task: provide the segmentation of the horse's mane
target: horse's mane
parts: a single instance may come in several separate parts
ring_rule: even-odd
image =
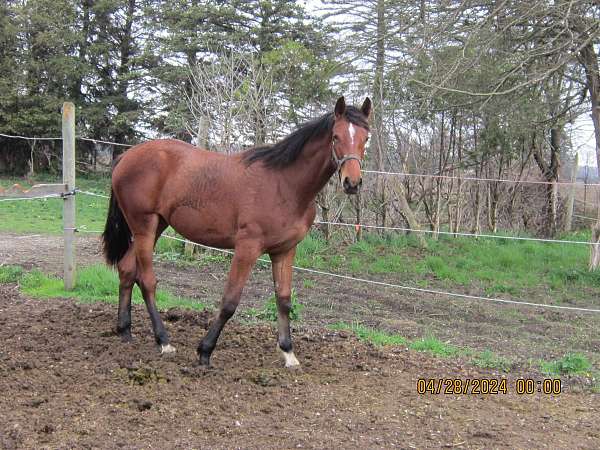
[[[284,168],[294,163],[301,153],[303,148],[310,139],[320,137],[332,130],[334,123],[334,113],[328,113],[316,119],[300,125],[296,130],[275,144],[258,146],[247,150],[243,155],[244,162],[249,165],[257,161],[262,161],[265,166],[270,168],[279,169]],[[352,106],[347,106],[344,115],[346,119],[351,123],[369,130],[367,119],[360,109]]]

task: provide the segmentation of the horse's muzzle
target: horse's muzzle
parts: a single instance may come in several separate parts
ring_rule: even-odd
[[[357,194],[362,184],[362,178],[359,178],[358,182],[354,183],[350,181],[349,177],[345,177],[343,181],[343,185],[344,191],[347,194]]]

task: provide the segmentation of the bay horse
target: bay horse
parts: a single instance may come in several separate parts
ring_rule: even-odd
[[[153,140],[135,146],[124,153],[113,168],[110,204],[104,232],[102,236],[104,253],[107,263],[117,268],[120,280],[117,331],[125,343],[131,340],[131,297],[134,284],[139,284],[151,321],[155,338],[162,354],[175,352],[156,307],[155,292],[157,282],[152,263],[154,246],[161,234],[169,225],[185,238],[197,243],[224,249],[235,249],[220,306],[197,350],[200,364],[207,366],[221,331],[238,307],[243,288],[257,259],[265,252],[270,256],[278,314],[278,345],[283,354],[286,367],[300,365],[292,349],[289,319],[291,300],[292,266],[297,245],[311,228],[316,215],[315,198],[334,173],[338,172],[346,194],[356,194],[362,182],[361,171],[369,129],[368,122],[372,107],[370,99],[366,98],[360,109],[346,104],[343,96],[337,100],[333,112],[305,124],[277,143],[252,148],[242,153],[228,155],[207,151],[177,140]]]

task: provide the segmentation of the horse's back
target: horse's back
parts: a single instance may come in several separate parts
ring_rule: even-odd
[[[113,189],[120,191],[133,189],[138,190],[142,189],[147,194],[155,193],[170,184],[175,185],[181,184],[193,177],[195,173],[202,172],[213,166],[219,166],[225,163],[226,156],[198,148],[185,142],[173,139],[161,139],[146,142],[133,147],[123,154],[113,170]]]
[[[132,148],[125,153],[113,171],[113,189],[129,221],[135,221],[131,215],[142,216],[148,214],[158,214],[184,236],[197,241],[202,240],[200,235],[210,235],[215,226],[220,230],[214,238],[206,241],[215,244],[227,244],[235,227],[239,194],[239,178],[243,176],[244,168],[238,156],[229,156],[200,149],[182,141],[165,139],[146,142]]]

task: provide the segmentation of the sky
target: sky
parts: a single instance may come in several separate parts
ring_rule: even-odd
[[[573,144],[579,155],[579,166],[591,166],[596,167],[595,146],[594,128],[590,113],[589,112],[580,116],[571,127],[567,131],[573,134],[571,136]]]

